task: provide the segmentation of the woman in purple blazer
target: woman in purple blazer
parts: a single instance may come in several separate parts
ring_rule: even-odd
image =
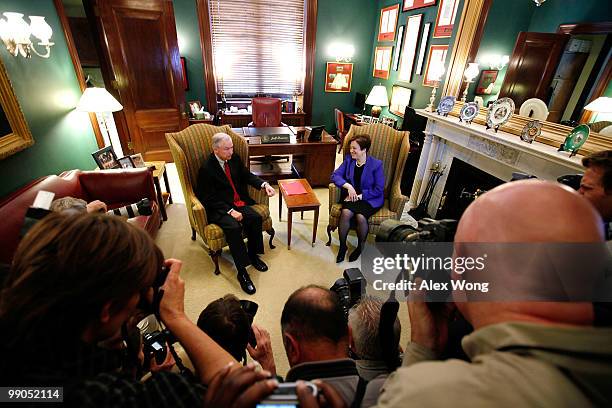
[[[350,155],[346,156],[344,161],[332,174],[331,181],[342,190],[342,209],[339,224],[340,247],[336,260],[337,264],[343,261],[347,250],[346,239],[351,226],[356,227],[358,239],[358,246],[349,256],[349,262],[355,261],[360,256],[363,245],[366,241],[368,230],[368,218],[384,205],[384,175],[382,161],[366,155],[372,143],[368,135],[359,135],[351,138],[350,143]]]

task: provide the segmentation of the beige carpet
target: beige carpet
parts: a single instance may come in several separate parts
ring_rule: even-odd
[[[220,263],[221,275],[215,276],[213,262],[205,250],[199,237],[195,242],[190,239],[191,231],[176,170],[172,163],[167,166],[174,203],[167,207],[168,221],[163,223],[156,241],[166,256],[183,260],[182,278],[186,281],[186,293],[185,306],[187,314],[195,322],[202,309],[210,302],[232,292],[242,299],[249,299],[259,304],[259,309],[254,322],[270,332],[278,373],[283,376],[289,369],[284,351],[280,329],[280,317],[284,303],[291,293],[304,285],[315,284],[330,287],[342,274],[343,270],[349,267],[360,267],[360,262],[336,264],[335,259],[338,247],[337,232],[332,235],[332,247],[324,246],[327,239],[326,229],[328,218],[328,190],[324,188],[314,189],[321,204],[316,243],[311,247],[313,211],[305,212],[303,221],[297,213],[293,216],[292,241],[291,251],[287,249],[287,213],[285,207],[280,222],[278,216],[278,194],[270,199],[271,213],[276,234],[274,241],[277,249],[271,250],[267,244],[269,236],[264,233],[266,252],[261,258],[270,266],[267,272],[259,272],[250,267],[248,271],[258,291],[253,297],[243,293],[235,277],[236,272],[228,248],[224,250]],[[402,323],[402,344],[405,348],[409,333],[409,328],[406,305],[402,304],[400,311],[400,319]],[[349,237],[349,247],[356,245],[356,237],[352,233]]]

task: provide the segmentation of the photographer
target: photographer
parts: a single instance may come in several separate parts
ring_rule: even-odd
[[[448,317],[452,307],[434,307],[424,301],[426,293],[416,292],[417,296],[408,302],[411,326],[411,342],[405,351],[403,365],[385,382],[377,407],[404,407],[409,400],[415,406],[447,406],[450,400],[458,407],[491,406],[573,407],[582,406],[611,406],[612,390],[608,385],[612,375],[612,329],[593,327],[593,305],[589,302],[533,301],[517,300],[456,302],[456,307],[474,327],[474,332],[463,339],[462,346],[470,358],[468,362],[454,359],[437,361],[448,340]],[[461,218],[455,238],[456,257],[470,255],[461,243],[495,243],[499,249],[510,243],[599,243],[603,241],[601,219],[592,206],[577,194],[550,182],[526,180],[502,185],[484,194],[470,205]],[[517,271],[544,285],[551,285],[549,277],[558,269],[553,256],[544,256],[541,263],[527,262],[519,257],[507,257],[503,265],[482,270],[490,277],[505,278],[516,286]],[[537,292],[541,288],[532,284],[527,295]],[[586,265],[581,274],[588,277],[589,271]],[[457,291],[453,293],[455,301],[463,294]]]
[[[20,243],[0,298],[0,351],[2,355],[0,381],[1,385],[38,386],[64,386],[64,401],[71,405],[88,406],[113,406],[156,401],[157,405],[201,406],[204,389],[199,383],[179,374],[167,373],[154,374],[150,380],[142,384],[122,370],[125,366],[124,350],[104,348],[100,345],[117,337],[123,325],[135,312],[139,303],[152,304],[153,285],[165,265],[169,270],[163,286],[159,312],[162,321],[184,347],[196,369],[199,381],[206,384],[225,366],[234,359],[187,318],[184,312],[184,282],[179,276],[181,261],[171,259],[164,261],[162,253],[147,233],[126,223],[118,218],[95,214],[72,215],[50,214],[34,226]]]

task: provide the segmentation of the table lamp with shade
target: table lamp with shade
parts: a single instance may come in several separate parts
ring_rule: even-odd
[[[386,87],[382,85],[374,85],[371,91],[366,99],[365,104],[372,105],[371,112],[372,116],[378,118],[382,111],[382,106],[388,106],[388,96]]]
[[[585,106],[584,109],[590,111],[597,113],[612,113],[612,97],[599,97]]]
[[[123,109],[123,107],[105,88],[91,87],[86,88],[77,105],[76,110],[92,113],[95,113],[101,130],[103,129],[102,134],[106,146],[110,145],[113,149],[117,157],[122,157],[124,156],[112,113]]]

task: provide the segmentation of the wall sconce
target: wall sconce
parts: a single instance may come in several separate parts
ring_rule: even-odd
[[[538,7],[547,0],[533,0],[536,4],[537,8]]]
[[[481,64],[488,67],[489,65],[490,69],[501,70],[507,65],[510,59],[508,55],[503,55],[494,54],[490,55],[486,55],[481,58]]]
[[[48,58],[50,55],[50,47],[55,44],[49,41],[52,35],[52,29],[42,16],[30,16],[30,25],[23,18],[23,14],[12,12],[4,12],[5,19],[0,19],[0,37],[3,41],[9,53],[16,57],[19,54],[26,58],[31,58],[31,52],[43,58]],[[46,54],[41,54],[35,49],[34,45],[30,39],[31,34],[41,41],[37,44],[46,48]]]
[[[354,46],[350,44],[337,43],[333,43],[328,46],[328,54],[333,57],[334,57],[337,62],[350,62],[353,56],[355,51]]]
[[[465,71],[464,74],[466,81],[466,85],[462,98],[461,97],[462,102],[466,102],[467,95],[470,84],[472,83],[474,79],[478,74],[479,72],[478,63],[472,62],[474,63],[469,63],[468,66]]]

